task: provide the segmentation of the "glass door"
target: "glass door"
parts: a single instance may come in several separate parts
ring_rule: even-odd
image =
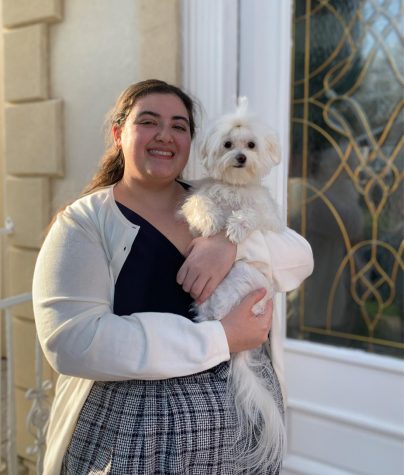
[[[294,49],[293,60],[291,130],[291,156],[289,166],[289,218],[291,225],[307,237],[312,244],[316,263],[316,271],[297,292],[288,296],[288,337],[320,342],[403,358],[404,352],[403,252],[404,248],[404,190],[402,177],[404,161],[403,141],[404,119],[403,104],[404,58],[401,1],[334,0],[330,1],[296,0],[293,22]]]

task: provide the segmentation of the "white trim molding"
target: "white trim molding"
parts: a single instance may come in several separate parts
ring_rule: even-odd
[[[233,107],[236,101],[237,92],[238,20],[238,2],[234,0],[203,0],[183,0],[182,7],[183,47],[183,58],[182,83],[184,88],[200,100],[209,117],[214,117]]]
[[[287,456],[284,462],[282,471],[282,475],[353,475],[352,472],[339,469],[340,468],[333,467],[324,464],[304,456],[300,455],[293,454]]]
[[[290,339],[286,339],[284,346],[285,351],[298,354],[312,356],[319,359],[336,361],[346,363],[352,366],[360,366],[372,369],[381,370],[387,372],[395,373],[404,377],[404,361],[396,358],[368,353],[361,350],[340,348],[328,345]]]
[[[324,406],[316,405],[306,401],[294,399],[288,399],[288,408],[308,415],[324,419],[370,432],[374,432],[404,442],[404,427],[397,425],[374,419],[346,411],[343,411],[335,407],[329,408]]]
[[[239,73],[240,95],[247,95],[254,111],[268,123],[278,135],[282,158],[281,164],[272,170],[265,182],[281,207],[285,222],[287,211],[287,187],[289,155],[291,66],[290,56],[292,48],[291,28],[292,24],[292,0],[253,0],[240,0],[240,54]]]
[[[183,32],[182,45],[182,85],[185,90],[195,97],[202,107],[201,116],[196,118],[198,123],[201,127],[207,119],[211,119],[233,109],[237,99],[238,55],[238,0],[233,0],[182,0],[182,28]],[[204,170],[192,152],[184,174],[187,179],[197,179],[204,175]]]

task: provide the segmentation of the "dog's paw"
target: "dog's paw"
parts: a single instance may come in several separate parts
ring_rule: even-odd
[[[238,244],[245,240],[247,236],[248,236],[250,232],[246,229],[238,226],[234,226],[230,225],[231,226],[228,226],[226,231],[226,235],[230,241],[236,244]]]
[[[212,201],[208,198],[206,196],[192,195],[186,201],[183,205],[180,211],[180,215],[184,217],[188,223],[191,231],[194,235],[200,235],[207,237],[218,233],[223,229],[224,221],[223,215],[220,209],[218,209]]]
[[[227,219],[226,234],[229,240],[237,244],[245,240],[247,237],[254,229],[251,222],[244,216],[240,214],[234,213]]]

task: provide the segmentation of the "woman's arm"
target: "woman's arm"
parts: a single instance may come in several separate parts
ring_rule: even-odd
[[[177,276],[177,282],[199,303],[205,301],[213,292],[230,270],[235,260],[245,260],[260,269],[273,282],[277,291],[289,291],[298,287],[313,271],[313,256],[310,244],[300,235],[287,227],[282,233],[255,231],[246,239],[237,246],[229,241],[223,232],[208,238],[199,237],[193,240],[188,250],[187,257]]]
[[[268,300],[263,313],[257,316],[251,308],[265,296],[265,289],[259,289],[248,294],[239,305],[234,307],[221,321],[225,330],[231,353],[247,350],[258,347],[267,341],[269,332],[272,326],[273,306],[272,300]]]
[[[272,311],[270,306],[261,319],[252,319],[251,307],[262,298],[262,291],[250,294],[221,321],[210,321],[195,323],[177,314],[150,312],[119,316],[112,313],[114,283],[103,246],[99,240],[97,233],[79,226],[71,220],[60,217],[53,226],[39,254],[34,274],[33,287],[33,303],[38,335],[45,355],[53,368],[59,373],[94,380],[163,379],[201,372],[229,359],[230,352],[257,347],[266,339],[271,323]]]
[[[201,303],[209,297],[224,278],[230,270],[235,260],[237,248],[235,244],[231,243],[226,236],[224,231],[210,237],[198,237],[193,240],[187,250],[186,254],[187,258],[177,274],[177,283],[182,286],[185,291],[190,293],[197,303]]]
[[[275,290],[282,292],[290,291],[298,287],[313,271],[314,264],[312,251],[309,243],[300,235],[288,227],[282,233],[254,231],[244,242],[238,245],[236,260],[242,259],[256,266],[274,282]]]
[[[52,228],[40,252],[35,269],[33,285],[33,303],[38,335],[46,357],[56,372],[96,380],[159,379],[187,375],[205,370],[229,359],[229,348],[224,328],[220,322],[212,321],[196,324],[179,315],[162,313],[137,313],[118,317],[113,312],[113,281],[104,249],[96,234],[71,223],[66,219],[59,218]]]

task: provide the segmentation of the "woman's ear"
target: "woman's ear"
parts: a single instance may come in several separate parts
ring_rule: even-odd
[[[118,148],[122,147],[121,146],[121,127],[114,125],[112,128],[113,135],[114,139],[115,146]]]

